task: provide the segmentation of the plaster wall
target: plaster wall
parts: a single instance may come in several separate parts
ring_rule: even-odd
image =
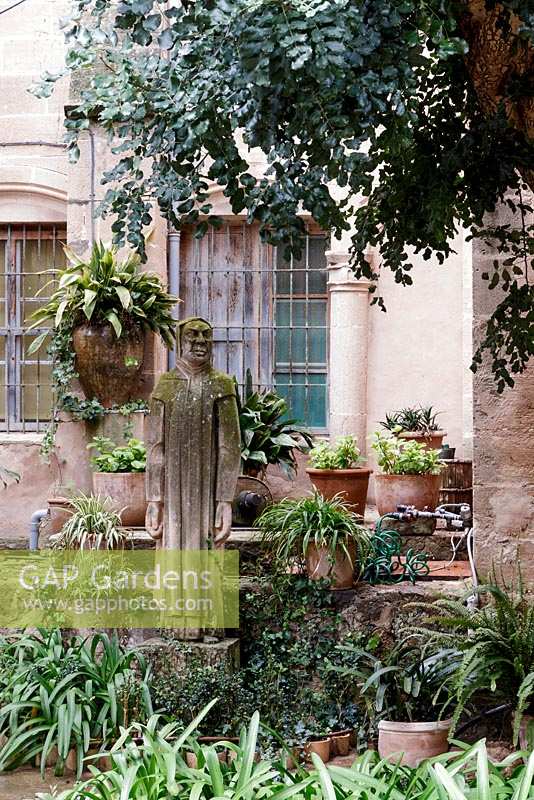
[[[34,0],[22,4],[0,16],[0,224],[12,222],[66,222],[67,166],[63,143],[63,108],[68,95],[68,83],[61,81],[52,97],[45,100],[39,100],[28,93],[27,89],[44,70],[57,71],[62,67],[64,44],[58,21],[69,9],[69,0]],[[46,505],[49,489],[58,479],[57,463],[45,464],[39,456],[40,437],[33,434],[0,434],[0,463],[19,473],[21,480],[5,489],[0,488],[0,546],[22,545],[27,542],[30,518],[33,511]],[[0,0],[0,10],[12,3]]]
[[[413,285],[406,288],[396,284],[392,272],[384,270],[380,276],[378,290],[384,298],[387,312],[382,312],[376,304],[369,309],[368,354],[367,432],[369,439],[387,413],[409,405],[432,405],[438,416],[440,426],[447,434],[444,441],[457,448],[457,458],[472,458],[472,374],[469,368],[471,353],[471,247],[459,234],[453,245],[456,252],[442,266],[434,259],[427,261],[414,256]],[[373,451],[368,448],[369,465],[376,470]],[[371,480],[371,498],[375,489]]]

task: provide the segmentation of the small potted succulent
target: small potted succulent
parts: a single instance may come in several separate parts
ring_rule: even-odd
[[[439,460],[439,451],[427,448],[423,443],[400,438],[394,435],[388,436],[376,432],[372,446],[376,454],[381,473],[375,476],[376,504],[380,515],[395,511],[399,504],[411,505],[420,510],[427,508],[433,510],[438,506],[442,465]]]
[[[147,505],[145,491],[146,449],[142,441],[131,437],[124,446],[118,446],[109,438],[96,435],[86,447],[95,451],[91,461],[93,468],[93,490],[95,495],[110,498],[111,507],[120,515],[123,526],[143,527],[145,518]]]
[[[325,498],[330,499],[337,495],[342,496],[346,503],[350,505],[354,512],[364,517],[370,475],[373,471],[360,466],[366,460],[361,456],[355,436],[348,436],[339,437],[333,446],[325,442],[319,442],[309,453],[309,465],[306,470],[314,486]]]
[[[370,533],[360,524],[359,519],[339,496],[328,500],[317,492],[311,496],[299,499],[285,499],[268,507],[256,522],[262,534],[263,541],[276,560],[280,561],[286,568],[296,563],[305,567],[310,579],[314,580],[329,579],[334,589],[352,588],[354,575],[358,575],[365,565],[370,543]]]
[[[386,419],[380,423],[385,429],[401,438],[421,443],[429,449],[440,449],[446,432],[440,429],[436,419],[440,412],[434,412],[433,406],[420,406],[418,407],[407,407],[395,412],[386,414]]]

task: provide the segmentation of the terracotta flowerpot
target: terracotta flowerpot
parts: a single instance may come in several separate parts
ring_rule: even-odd
[[[48,498],[49,517],[46,523],[46,531],[47,535],[51,535],[59,533],[65,523],[69,520],[72,515],[72,506],[70,500],[64,497],[58,496]]]
[[[198,765],[198,759],[196,754],[192,752],[186,752],[185,759],[188,766],[193,769],[197,769]],[[217,753],[218,760],[222,763],[226,763],[227,759],[228,751],[224,750]]]
[[[379,474],[375,475],[376,502],[379,515],[394,512],[399,504],[412,505],[419,510],[426,508],[434,510],[439,503],[439,494],[441,483],[441,475],[400,475]]]
[[[350,555],[350,560],[339,546],[336,550],[335,562],[330,560],[328,548],[324,547],[317,548],[315,544],[311,543],[307,548],[305,560],[307,573],[311,580],[320,580],[329,577],[332,581],[332,589],[343,589],[352,588],[354,577],[353,578],[356,556],[356,547],[352,542],[347,548]]]
[[[140,527],[144,526],[147,504],[145,497],[145,473],[112,473],[94,472],[93,477],[93,491],[95,495],[104,498],[109,497],[111,501],[111,506],[116,512],[120,512],[122,525],[127,526]]]
[[[331,741],[330,737],[326,737],[323,739],[308,742],[305,746],[305,755],[308,760],[311,760],[311,754],[314,753],[318,755],[325,764],[330,760],[331,746]]]
[[[76,327],[73,331],[73,347],[76,357],[76,368],[83,389],[88,399],[96,398],[106,407],[124,404],[138,393],[139,378],[143,363],[145,346],[144,335],[138,326],[123,331],[122,337],[118,338],[110,324],[94,325],[87,323]]]
[[[432,449],[441,450],[443,439],[447,435],[446,431],[437,430],[439,431],[433,431],[429,434],[407,431],[402,431],[398,434],[399,438],[418,442],[424,445],[428,449]]]
[[[337,494],[341,494],[344,501],[350,504],[354,513],[364,516],[370,474],[372,470],[363,468],[328,470],[305,468],[316,490],[327,499],[331,499]]]
[[[396,762],[400,759],[402,754],[401,764],[416,767],[422,760],[448,752],[448,736],[452,720],[446,720],[434,722],[418,722],[406,723],[383,720],[379,724],[378,750],[380,757]]]
[[[280,757],[284,765],[287,770],[292,770],[297,768],[301,762],[302,758],[302,748],[294,747],[288,752],[285,750],[280,750]]]
[[[349,754],[350,748],[350,743],[351,735],[350,731],[341,731],[339,732],[332,732],[331,737],[331,745],[332,755],[345,756]]]
[[[524,714],[521,720],[519,734],[519,743],[522,750],[530,750],[534,749],[534,715]]]

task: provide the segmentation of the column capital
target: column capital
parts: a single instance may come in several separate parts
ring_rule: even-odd
[[[326,257],[328,273],[328,285],[329,291],[339,291],[368,292],[369,288],[373,285],[373,282],[365,278],[357,279],[350,265],[350,257],[348,252],[330,250],[325,253]]]

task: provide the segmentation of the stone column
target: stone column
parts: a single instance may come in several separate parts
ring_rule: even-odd
[[[530,364],[525,372],[515,378],[515,386],[501,394],[497,393],[488,354],[474,378],[474,518],[476,567],[481,577],[491,577],[492,567],[496,567],[498,578],[502,572],[506,578],[517,577],[517,569],[520,564],[525,584],[531,592],[534,588],[534,366]],[[482,273],[492,270],[494,259],[502,260],[503,256],[486,248],[479,240],[474,240],[473,261],[474,314],[473,325],[475,348],[483,338],[487,321],[502,297],[500,289],[489,290],[487,281],[482,278]],[[486,220],[491,225],[509,223],[514,228],[519,225],[518,215],[513,215],[507,207],[501,204]]]
[[[351,434],[357,437],[362,454],[366,453],[367,417],[368,318],[370,281],[356,280],[348,262],[348,252],[328,251],[326,255],[328,267],[329,312],[329,429],[331,438]]]

